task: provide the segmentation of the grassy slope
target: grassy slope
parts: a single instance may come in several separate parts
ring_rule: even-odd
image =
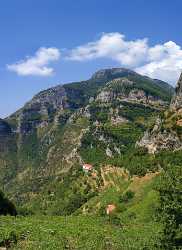
[[[120,249],[143,249],[144,245],[149,247],[146,249],[154,249],[154,242],[157,237],[158,229],[154,223],[150,223],[147,225],[135,225],[134,227],[126,228],[115,226],[107,222],[104,218],[92,216],[75,216],[73,217],[30,217],[13,219],[9,217],[2,217],[0,224],[0,240],[8,239],[14,236],[18,240],[17,244],[13,249],[43,249],[61,249],[94,249],[102,250],[109,249],[113,250]]]
[[[97,214],[95,215],[83,215],[64,217],[51,217],[47,216],[33,217],[19,217],[15,218],[7,217],[1,217],[0,224],[0,242],[6,239],[11,239],[16,238],[17,242],[13,249],[88,249],[108,250],[122,249],[126,250],[133,249],[159,249],[157,245],[160,237],[161,225],[154,221],[153,215],[158,203],[158,194],[152,189],[155,182],[154,175],[148,175],[148,176],[131,180],[130,179],[127,185],[126,182],[120,175],[119,180],[115,181],[116,186],[110,187],[103,191],[99,199],[101,203],[106,204],[110,201],[113,201],[113,190],[115,203],[122,193],[129,189],[135,192],[134,198],[128,202],[122,204],[122,210],[118,210],[115,216],[119,219],[121,223],[116,222],[114,217],[101,216]],[[91,206],[94,207],[95,197],[92,202],[90,201]],[[120,186],[120,190],[115,190]]]

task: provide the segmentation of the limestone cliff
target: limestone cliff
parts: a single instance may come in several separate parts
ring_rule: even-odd
[[[171,102],[170,109],[175,111],[179,111],[180,109],[182,112],[182,72],[181,75],[177,84],[175,94]]]
[[[182,149],[182,73],[177,84],[175,94],[172,100],[168,111],[165,112],[163,117],[156,120],[155,124],[153,129],[146,131],[143,137],[140,141],[136,143],[136,146],[147,148],[147,149],[149,153],[153,153],[157,152],[161,150],[170,150],[174,151]]]

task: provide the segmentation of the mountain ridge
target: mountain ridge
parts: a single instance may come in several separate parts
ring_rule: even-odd
[[[32,197],[35,197],[33,204],[43,199],[48,200],[51,198],[43,191],[48,189],[53,190],[58,188],[62,179],[73,178],[80,173],[82,162],[89,162],[98,167],[106,161],[113,160],[124,155],[128,152],[134,150],[135,143],[142,135],[149,123],[153,122],[154,118],[159,112],[163,112],[167,107],[171,98],[171,91],[165,87],[154,80],[138,74],[130,70],[117,68],[96,72],[89,80],[85,81],[61,85],[40,92],[20,110],[8,117],[5,121],[11,128],[12,132],[11,136],[7,135],[6,140],[2,141],[1,145],[0,160],[0,183],[15,201],[18,205],[28,204]],[[38,210],[42,210],[43,203],[40,202]],[[58,200],[63,198],[66,193],[59,196]],[[89,194],[94,195],[95,190]],[[71,197],[70,200],[65,202],[72,202]],[[136,172],[133,168],[131,172]],[[87,195],[84,199],[88,199]],[[54,189],[52,186],[54,182]],[[70,190],[71,186],[67,189]]]
[[[59,84],[44,90],[42,90],[32,97],[32,99],[24,104],[23,107],[30,103],[31,101],[35,99],[39,96],[45,94],[50,91],[55,91],[63,88],[70,85],[74,85],[83,83],[85,85],[89,84],[90,81],[92,84],[92,80],[96,81],[96,82],[98,85],[100,81],[103,82],[111,80],[115,78],[123,77],[127,77],[128,75],[141,76],[140,74],[139,74],[132,70],[124,68],[110,68],[108,69],[102,69],[97,71],[93,74],[91,76],[88,80],[82,81],[65,83]],[[166,87],[171,90],[172,95],[174,92],[174,88],[169,84],[163,81],[157,79],[153,79],[149,77],[145,76],[142,76],[143,77],[152,80],[157,83],[162,83],[160,84],[164,86],[164,90]],[[6,120],[7,119],[21,110],[22,108],[19,109],[2,120]]]

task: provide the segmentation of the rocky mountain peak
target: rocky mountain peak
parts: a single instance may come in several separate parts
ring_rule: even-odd
[[[126,77],[130,75],[137,75],[137,73],[131,70],[124,68],[112,68],[110,69],[102,69],[93,74],[94,75],[90,78],[93,80],[101,81],[106,80],[122,77]]]
[[[177,110],[182,109],[182,72],[180,76],[180,77],[177,83],[175,91],[176,92],[171,102],[170,109],[173,110]]]

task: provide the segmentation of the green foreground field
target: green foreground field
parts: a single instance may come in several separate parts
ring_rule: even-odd
[[[160,249],[161,240],[163,228],[156,216],[157,210],[159,203],[159,198],[158,193],[154,189],[158,173],[151,173],[142,177],[134,177],[131,179],[127,179],[127,174],[122,169],[116,168],[111,168],[108,166],[102,174],[106,186],[104,190],[99,193],[98,196],[92,198],[79,209],[72,216],[44,216],[40,215],[28,216],[19,216],[15,217],[5,216],[0,216],[0,247],[6,247],[9,249],[18,249],[33,250],[40,249],[45,250],[66,249],[75,250],[79,249],[88,250],[145,250]],[[115,204],[117,208],[115,212],[108,216],[105,211],[107,204]],[[125,195],[127,194],[134,194],[130,197]]]
[[[131,225],[129,224],[124,226],[111,224],[111,222],[104,217],[86,216],[81,216],[59,217],[19,217],[15,218],[11,217],[1,217],[0,222],[0,237],[1,247],[4,243],[8,244],[12,241],[10,249],[24,249],[33,250],[40,249],[44,250],[55,249],[83,249],[87,250],[94,249],[112,250],[121,249],[125,250],[134,249],[156,249],[156,242],[158,242],[159,235],[159,225],[152,222],[146,225],[140,223],[140,224]]]

